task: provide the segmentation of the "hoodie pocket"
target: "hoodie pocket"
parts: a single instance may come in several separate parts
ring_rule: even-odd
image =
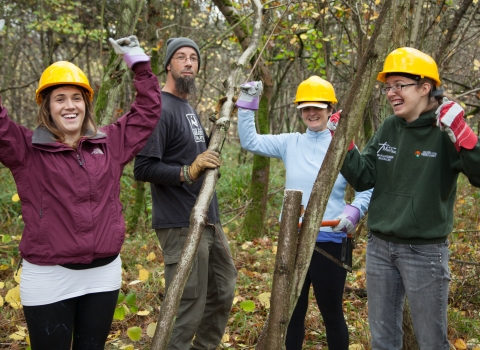
[[[376,199],[370,203],[368,214],[368,226],[371,231],[387,235],[392,235],[406,239],[419,237],[421,233],[421,228],[415,216],[413,201],[412,196],[402,194],[385,192]]]

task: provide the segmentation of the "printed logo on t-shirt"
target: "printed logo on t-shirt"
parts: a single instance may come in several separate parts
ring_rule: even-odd
[[[379,160],[387,161],[391,161],[394,157],[394,154],[396,154],[396,147],[391,146],[386,142],[384,143],[379,143],[380,148],[379,148],[377,152],[377,156]]]
[[[205,138],[204,135],[203,130],[198,120],[195,115],[196,114],[187,114],[186,116],[190,124],[195,140],[195,142],[205,142]]]

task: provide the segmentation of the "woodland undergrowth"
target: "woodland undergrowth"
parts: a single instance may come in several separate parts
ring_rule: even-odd
[[[265,236],[251,241],[245,241],[242,236],[242,221],[245,208],[248,204],[248,196],[251,168],[251,155],[239,154],[238,142],[226,143],[222,155],[221,177],[218,182],[217,190],[224,227],[230,242],[231,253],[238,271],[236,295],[222,343],[222,349],[243,349],[254,348],[267,316],[279,227],[278,218],[283,196],[284,172],[283,163],[272,159],[266,232]],[[123,265],[123,283],[106,349],[148,349],[165,292],[162,255],[154,231],[150,228],[151,202],[147,189],[147,198],[143,214],[133,232],[128,232],[121,254]],[[449,339],[455,349],[480,349],[480,276],[480,189],[470,186],[467,179],[460,175],[455,212],[454,230],[450,236],[450,258],[451,279],[449,305]],[[0,349],[28,349],[28,334],[21,306],[18,302],[18,277],[15,273],[19,262],[18,246],[23,226],[15,185],[8,169],[0,167],[0,181],[2,185],[0,202]],[[369,349],[369,335],[367,317],[367,299],[365,295],[365,267],[366,231],[364,227],[354,249],[353,273],[348,274],[344,302],[345,315],[350,333],[350,349]],[[320,313],[311,294],[309,311],[306,320],[306,337],[304,349],[327,349],[325,330]],[[128,165],[122,178],[121,198],[125,209],[125,217],[128,222],[135,196],[132,166]]]

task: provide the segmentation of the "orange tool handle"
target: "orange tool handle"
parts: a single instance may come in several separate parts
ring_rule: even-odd
[[[341,220],[326,220],[321,222],[321,227],[334,227],[338,225],[340,221]],[[297,228],[301,228],[302,224],[300,221]]]
[[[325,220],[327,221],[322,221],[321,226],[322,227],[329,227],[327,226],[332,227],[337,226],[339,224],[340,220]]]

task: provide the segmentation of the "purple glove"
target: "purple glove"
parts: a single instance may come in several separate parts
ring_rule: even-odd
[[[263,90],[263,85],[261,81],[254,81],[245,83],[240,86],[240,94],[236,103],[236,107],[252,110],[258,110],[260,101],[260,96]]]
[[[121,55],[129,68],[131,69],[134,64],[140,62],[146,62],[151,60],[145,53],[143,49],[139,47],[139,43],[137,37],[132,35],[128,37],[116,40],[112,38],[109,38],[109,41],[113,48],[116,54]]]
[[[344,232],[350,234],[354,233],[357,224],[360,218],[360,210],[352,205],[347,204],[344,209],[342,214],[335,218],[335,220],[340,220],[339,224],[332,228],[333,232]]]

